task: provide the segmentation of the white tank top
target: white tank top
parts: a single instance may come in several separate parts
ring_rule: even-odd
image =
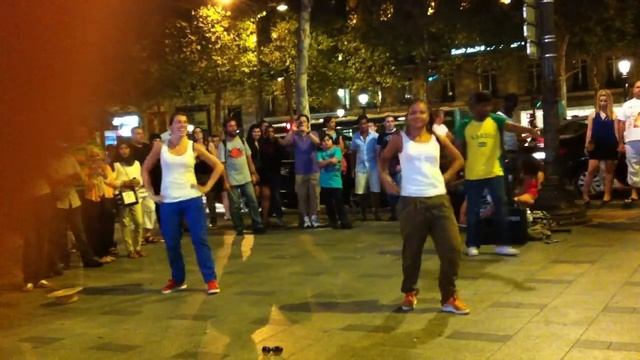
[[[406,134],[402,130],[402,152],[399,154],[400,166],[402,170],[401,191],[401,196],[412,197],[430,197],[447,194],[444,179],[439,167],[440,165],[440,145],[434,133],[428,143],[420,143],[410,140]]]
[[[186,152],[182,156],[177,156],[170,153],[167,144],[163,144],[161,151],[160,157],[162,173],[161,194],[163,201],[169,203],[176,202],[203,196],[198,189],[192,186],[197,184],[194,168],[195,164],[195,155],[193,149],[193,142],[189,140],[187,146]]]

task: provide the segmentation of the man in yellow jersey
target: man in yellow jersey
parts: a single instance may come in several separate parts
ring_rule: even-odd
[[[509,256],[517,256],[520,252],[509,244],[507,217],[507,200],[505,186],[503,163],[503,132],[529,133],[536,137],[537,133],[534,129],[525,127],[506,121],[505,117],[490,113],[493,99],[488,92],[476,92],[469,98],[469,108],[474,118],[464,120],[456,129],[456,138],[461,146],[466,159],[465,164],[465,191],[467,198],[467,234],[466,238],[467,256],[478,256],[481,240],[479,234],[479,216],[484,190],[488,191],[494,205],[494,219],[497,232],[496,247],[495,252],[500,255]]]

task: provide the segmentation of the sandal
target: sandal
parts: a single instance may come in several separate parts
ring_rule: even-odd
[[[624,202],[626,204],[631,204],[639,200],[636,198],[628,197],[630,198],[625,199]]]

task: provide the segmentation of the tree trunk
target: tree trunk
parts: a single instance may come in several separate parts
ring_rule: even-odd
[[[286,112],[289,117],[293,117],[294,116],[293,93],[293,86],[292,79],[291,75],[287,73],[284,80],[285,92],[287,108]]]
[[[559,98],[561,106],[564,110],[563,113],[566,114],[567,102],[567,85],[566,62],[566,56],[569,39],[569,35],[561,35],[560,38],[560,44],[558,54],[558,69],[559,91],[560,95]]]
[[[591,54],[589,63],[591,64],[592,68],[592,80],[594,95],[595,96],[600,88],[600,85],[598,75],[599,75],[598,68],[598,58],[596,55],[592,55]]]
[[[222,127],[222,92],[219,88],[215,91],[214,98],[214,122],[213,129],[215,133],[221,133]]]
[[[297,54],[296,79],[296,108],[298,114],[305,114],[310,115],[307,83],[308,71],[308,53],[310,41],[310,17],[313,0],[301,0],[301,8],[299,18]]]
[[[263,119],[265,111],[264,110],[264,89],[262,69],[262,52],[263,42],[260,35],[261,27],[259,24],[261,19],[257,19],[256,22],[256,55],[257,59],[256,74],[256,96],[257,100],[256,107],[256,116],[255,122],[258,123]]]

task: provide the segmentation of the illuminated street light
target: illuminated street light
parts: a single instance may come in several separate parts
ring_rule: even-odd
[[[369,96],[368,94],[363,92],[364,93],[359,94],[357,98],[358,98],[358,100],[361,105],[363,114],[366,114],[366,106],[369,100]]]
[[[234,0],[217,0],[218,3],[224,6],[230,5],[233,1]]]
[[[631,62],[630,61],[626,59],[623,59],[618,62],[618,69],[622,75],[623,77],[627,77],[630,70],[631,64]]]
[[[365,93],[362,93],[358,95],[358,100],[361,105],[362,106],[366,106],[369,100],[369,95]]]
[[[276,6],[276,9],[281,12],[283,12],[287,10],[288,10],[288,6],[284,3],[280,3],[280,4]]]
[[[628,89],[629,85],[628,80],[628,74],[630,70],[631,66],[631,61],[630,61],[626,59],[623,59],[618,62],[618,69],[620,72],[625,83],[624,86],[624,99],[627,100],[628,94]]]
[[[336,113],[339,118],[341,118],[345,115],[346,111],[344,109],[340,108],[336,110]]]

